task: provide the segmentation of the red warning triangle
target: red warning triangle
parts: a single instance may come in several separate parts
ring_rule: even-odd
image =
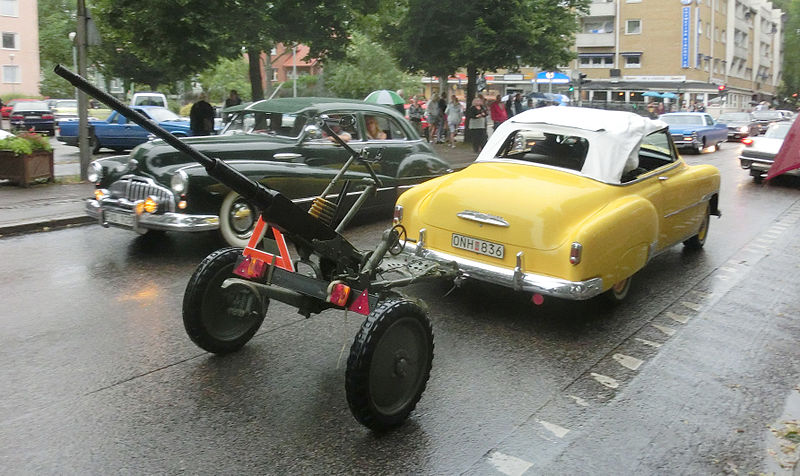
[[[368,291],[366,288],[353,302],[349,308],[349,310],[363,315],[368,315],[370,312],[369,306]]]
[[[259,219],[247,246],[243,252],[244,256],[264,261],[269,264],[273,263],[278,267],[291,272],[295,272],[294,266],[291,260],[284,236],[274,227],[270,226],[272,230],[279,252],[277,256],[262,250],[257,249],[257,245],[262,239],[266,231],[266,223],[261,216]]]

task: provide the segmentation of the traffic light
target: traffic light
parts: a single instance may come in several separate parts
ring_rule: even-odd
[[[582,85],[589,83],[592,80],[586,79],[587,75],[586,73],[585,73],[579,73],[579,84]]]
[[[574,86],[572,85],[570,85],[568,89],[570,93],[571,92],[574,91]]]
[[[720,84],[722,85],[718,85],[718,89],[719,93],[721,96],[725,96],[727,92],[727,88],[726,85]]]

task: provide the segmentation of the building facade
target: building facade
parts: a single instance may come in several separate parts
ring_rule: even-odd
[[[783,27],[782,12],[766,0],[593,0],[589,14],[581,18],[581,29],[576,38],[577,59],[570,65],[574,78],[576,72],[583,73],[592,82],[577,85],[582,100],[628,103],[648,102],[643,93],[658,93],[668,97],[663,100],[675,108],[701,104],[728,110],[747,110],[760,101],[774,100],[781,77]]]
[[[40,71],[39,54],[38,19],[38,13],[37,0],[0,0],[0,35],[2,43],[0,45],[0,95],[39,96]]]

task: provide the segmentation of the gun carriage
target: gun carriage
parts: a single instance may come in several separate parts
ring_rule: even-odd
[[[234,190],[256,207],[261,213],[255,232],[245,248],[225,248],[213,252],[200,263],[188,282],[183,301],[183,320],[186,331],[193,342],[205,350],[217,354],[236,352],[253,337],[266,317],[270,299],[295,306],[306,318],[328,309],[338,309],[364,315],[365,319],[351,346],[347,362],[345,390],[351,412],[360,423],[374,430],[386,430],[402,424],[420,399],[430,375],[434,346],[432,327],[424,303],[405,296],[396,289],[419,281],[456,277],[457,267],[400,253],[405,242],[405,231],[400,224],[386,230],[373,250],[358,250],[341,234],[363,203],[382,184],[370,164],[380,158],[380,150],[372,159],[368,150],[357,152],[336,134],[333,127],[340,125],[325,116],[309,127],[309,133],[325,133],[350,153],[350,158],[306,212],[278,191],[251,180],[223,161],[203,154],[59,64],[55,72],[89,95],[107,105],[202,165],[210,176]],[[343,210],[340,202],[334,202],[332,192],[354,162],[369,170],[371,179],[349,210]],[[287,242],[292,244],[298,258],[292,259]]]

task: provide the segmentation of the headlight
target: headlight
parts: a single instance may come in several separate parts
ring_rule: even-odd
[[[743,126],[739,127],[738,131],[744,133],[748,132],[748,130],[749,130],[747,126]]]
[[[87,179],[91,182],[96,183],[100,181],[102,177],[102,166],[96,161],[90,163],[89,168],[87,172]]]
[[[171,187],[174,192],[181,194],[185,192],[188,188],[188,175],[184,171],[180,170],[172,176],[171,181]]]

